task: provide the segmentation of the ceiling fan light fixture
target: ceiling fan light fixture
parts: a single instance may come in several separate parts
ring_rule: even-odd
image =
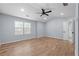
[[[45,18],[47,17],[43,18],[45,20],[48,18]]]
[[[22,11],[20,12],[24,12],[25,11],[24,8],[19,9]]]
[[[53,11],[51,10],[46,11],[46,9],[41,9],[42,12],[40,16],[47,15],[45,16],[49,16],[49,12],[50,13]]]
[[[61,16],[65,15],[63,14],[65,13],[60,13]]]

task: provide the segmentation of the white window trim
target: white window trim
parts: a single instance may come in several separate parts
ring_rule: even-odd
[[[32,30],[32,26],[30,22],[26,22],[20,21],[15,21],[15,35],[22,35],[27,34],[31,34]],[[16,27],[16,22],[21,22],[22,23],[22,27],[21,31],[22,29],[22,33],[17,33],[16,30],[18,30],[17,27],[19,28],[20,24],[19,26],[17,25]],[[25,23],[28,25],[29,24],[31,25],[28,26],[26,26],[26,28],[30,28],[31,29],[27,29],[29,30],[26,29],[27,30],[27,31],[26,30],[25,32]],[[28,30],[29,32],[28,31],[27,33]]]

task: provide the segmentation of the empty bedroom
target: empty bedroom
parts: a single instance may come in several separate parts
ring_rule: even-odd
[[[76,10],[76,4],[74,3],[0,3],[0,56],[75,56],[75,26]]]

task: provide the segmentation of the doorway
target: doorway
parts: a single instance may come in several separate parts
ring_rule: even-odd
[[[72,43],[76,42],[75,41],[75,21],[73,20],[68,20],[64,22],[63,23],[63,39],[66,40],[70,41]]]

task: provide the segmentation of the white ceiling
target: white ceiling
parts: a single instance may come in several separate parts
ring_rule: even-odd
[[[2,13],[10,15],[19,17],[26,18],[30,20],[43,21],[47,21],[54,18],[60,18],[58,17],[63,18],[65,17],[66,18],[74,17],[75,13],[75,4],[73,3],[74,4],[71,3],[67,5],[69,6],[63,6],[62,3],[0,3],[0,13]],[[40,16],[39,12],[40,14],[41,12],[41,8],[48,9],[52,10],[54,12],[49,13],[49,16],[45,16],[45,15],[41,17]],[[21,9],[25,9],[24,10],[22,13]],[[60,15],[60,14],[64,14],[65,15]],[[48,19],[43,19],[46,18]]]

